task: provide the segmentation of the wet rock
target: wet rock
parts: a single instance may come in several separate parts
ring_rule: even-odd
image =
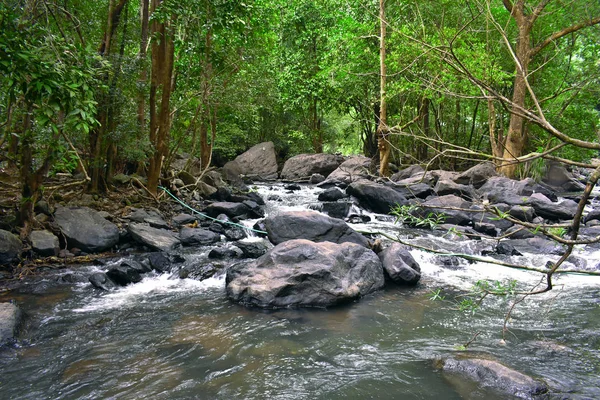
[[[4,230],[0,230],[0,265],[6,265],[11,263],[17,261],[22,249],[22,243],[17,236],[9,232]]]
[[[322,175],[317,173],[318,174],[312,174],[309,180],[309,183],[312,184],[318,184],[326,180],[325,176]]]
[[[222,265],[212,263],[202,264],[187,266],[179,270],[179,275],[180,279],[192,279],[202,281],[212,277],[223,269]]]
[[[364,208],[373,212],[387,214],[397,205],[405,205],[409,203],[406,198],[392,188],[369,181],[363,180],[350,184],[347,189],[347,193],[357,198],[360,205]]]
[[[371,163],[371,159],[363,156],[354,156],[345,161],[334,171],[328,176],[326,180],[318,185],[326,187],[342,183],[345,184],[349,184],[354,181],[361,179],[369,179],[369,170]]]
[[[91,253],[100,252],[108,250],[117,244],[119,240],[119,231],[116,225],[108,221],[104,218],[96,211],[86,207],[58,207],[54,215],[55,221],[66,238],[69,247],[76,247],[86,252]]]
[[[243,257],[256,259],[263,255],[268,251],[269,247],[265,243],[259,242],[244,242],[240,241],[235,244],[235,247],[239,248],[243,252]]]
[[[351,204],[346,202],[327,202],[322,204],[322,211],[328,215],[333,218],[343,219],[347,217],[351,207]]]
[[[59,252],[59,239],[52,233],[48,231],[45,230],[41,231],[32,231],[30,234],[30,240],[32,244],[32,249],[39,255],[43,257],[53,256],[57,256]]]
[[[242,250],[236,247],[217,247],[212,249],[208,254],[208,258],[213,259],[240,258],[243,254]]]
[[[474,381],[483,387],[492,388],[510,396],[525,399],[532,399],[539,398],[548,392],[548,386],[544,383],[495,361],[481,358],[469,358],[465,357],[457,358],[449,357],[435,360],[434,364],[436,368],[440,369],[447,374],[454,374],[464,379],[468,379]]]
[[[114,175],[112,178],[112,182],[118,185],[123,185],[128,184],[131,180],[131,178],[129,176],[122,173],[121,173]]]
[[[505,241],[500,241],[496,247],[496,253],[501,255],[518,256],[522,256],[522,255],[514,246],[509,243]]]
[[[285,180],[293,180],[291,181],[308,179],[312,174],[320,174],[326,177],[339,167],[343,161],[342,157],[330,154],[320,153],[322,154],[302,154],[292,157],[286,161],[281,172],[281,178]]]
[[[15,304],[7,302],[0,302],[0,346],[3,346],[12,342],[15,341],[22,318],[22,314],[19,308]]]
[[[236,264],[227,270],[226,286],[227,294],[232,300],[247,305],[265,308],[303,307],[326,307],[350,301],[368,294],[383,287],[384,283],[383,269],[377,255],[365,247],[352,243],[335,244],[330,242],[316,243],[307,240],[299,239],[285,242],[272,249],[262,257],[248,264]]]
[[[340,189],[336,187],[332,187],[320,193],[319,192],[318,199],[320,201],[330,202],[334,202],[341,199],[347,198],[348,196],[345,192]]]
[[[133,239],[137,242],[156,250],[165,251],[171,250],[180,243],[180,241],[177,234],[167,230],[150,227],[149,225],[136,223],[130,223],[128,227],[128,231]]]
[[[473,224],[473,229],[477,232],[481,233],[487,236],[494,237],[498,236],[498,230],[494,224],[482,222],[474,221]]]
[[[317,212],[311,211],[289,211],[265,218],[265,226],[269,239],[272,243],[277,244],[294,239],[305,239],[317,242],[323,242],[327,241],[335,243],[350,242],[359,244],[363,246],[368,246],[368,240],[363,236],[351,228],[342,220],[333,218]]]
[[[301,190],[301,186],[297,184],[288,184],[284,186],[284,189],[290,192],[292,192],[296,191]]]
[[[186,246],[202,245],[206,245],[215,243],[220,241],[220,234],[205,229],[191,228],[185,227],[180,230],[179,236],[182,244]]]
[[[150,268],[158,272],[163,273],[171,271],[171,263],[169,257],[165,253],[159,252],[156,252],[147,254],[147,258],[148,264]]]
[[[255,201],[251,200],[244,200],[243,203],[245,205],[249,208],[250,212],[249,211],[248,216],[251,218],[263,218],[265,215],[264,210],[261,206],[260,204]],[[264,201],[263,204],[264,206]]]
[[[494,164],[490,162],[485,162],[475,166],[460,174],[454,181],[459,184],[466,185],[471,185],[476,188],[480,188],[482,186],[492,177],[497,176],[496,169]]]
[[[134,283],[139,283],[142,279],[140,274],[137,270],[126,264],[121,264],[120,266],[114,267],[110,269],[106,272],[106,276],[118,285],[125,286]]]
[[[415,285],[419,281],[421,276],[420,272],[421,270],[419,265],[414,259],[406,247],[398,243],[393,243],[393,244],[378,254],[383,266],[386,278],[387,278],[399,284]]]
[[[234,180],[243,174],[251,179],[264,180],[273,180],[278,178],[278,169],[274,145],[273,142],[265,142],[256,145],[223,166],[223,172],[227,180]]]
[[[35,205],[34,210],[36,213],[40,213],[47,216],[51,216],[52,215],[50,206],[47,201],[43,200],[39,200]]]
[[[90,283],[95,287],[102,290],[108,291],[115,288],[117,286],[106,274],[101,272],[93,273],[89,278]]]
[[[135,260],[124,260],[120,265],[120,266],[132,269],[136,271],[141,274],[144,273],[151,272],[152,270],[151,266],[148,264],[142,264],[142,263]]]
[[[246,215],[250,212],[250,208],[246,205],[242,203],[226,202],[216,202],[206,207],[205,211],[208,215],[212,217],[216,217],[220,214],[226,214],[229,218],[233,218],[240,217]]]
[[[200,181],[196,186],[196,190],[202,198],[208,199],[209,198],[214,195],[218,192],[218,189],[204,182]]]
[[[223,233],[227,239],[233,241],[237,241],[245,238],[248,237],[247,231],[243,228],[238,226],[227,224],[222,227],[224,227],[224,231]]]

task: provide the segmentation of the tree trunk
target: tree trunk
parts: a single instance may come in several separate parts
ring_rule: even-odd
[[[524,20],[523,22],[518,22],[519,35],[517,43],[516,54],[517,59],[520,64],[517,68],[513,89],[512,104],[512,111],[505,143],[503,155],[504,161],[503,165],[499,167],[499,172],[508,177],[515,178],[518,163],[509,161],[521,156],[526,144],[525,125],[525,119],[520,115],[519,108],[525,108],[525,104],[527,92],[526,79],[530,58],[530,34],[531,26],[528,21]]]
[[[381,177],[389,176],[390,144],[388,140],[389,130],[387,123],[386,81],[386,46],[385,42],[386,34],[385,7],[385,0],[380,0],[379,5],[380,35],[380,107],[379,122],[377,130],[378,143],[378,147],[380,158],[380,166],[379,173]]]
[[[170,100],[172,88],[173,65],[174,59],[174,48],[173,37],[170,31],[170,20],[163,22],[153,20],[150,27],[150,31],[153,38],[151,49],[151,62],[152,66],[149,102],[150,110],[150,127],[149,138],[155,152],[150,156],[148,175],[148,191],[157,194],[162,163],[168,152],[168,139],[170,128]],[[163,0],[151,0],[150,11],[154,12]]]
[[[430,124],[429,111],[430,101],[427,97],[423,97],[420,102],[419,112],[422,123],[422,128],[424,137],[427,138],[430,136]],[[423,141],[417,144],[416,149],[417,153],[416,156],[419,161],[427,161],[428,157],[428,148],[426,143]]]

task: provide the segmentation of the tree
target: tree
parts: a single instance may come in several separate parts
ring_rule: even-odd
[[[387,77],[386,64],[386,32],[385,5],[385,0],[380,0],[379,5],[380,40],[380,94],[379,119],[377,129],[378,145],[380,161],[379,175],[384,177],[389,175],[389,168],[390,146],[388,139],[389,131],[387,115],[386,82]]]
[[[161,7],[165,0],[151,0],[150,6],[151,20],[150,24],[151,48],[151,79],[149,105],[150,117],[149,134],[150,142],[153,147],[149,160],[148,175],[148,189],[150,193],[157,194],[159,180],[164,159],[168,154],[169,146],[168,141],[171,125],[171,113],[170,102],[173,89],[174,44],[172,31],[174,16],[168,14],[167,10]]]
[[[525,148],[527,139],[526,120],[520,110],[525,108],[528,91],[528,77],[530,73],[529,68],[532,61],[544,49],[564,37],[577,32],[584,28],[595,25],[600,23],[600,16],[594,16],[586,18],[548,34],[544,32],[543,39],[533,42],[532,33],[539,19],[552,1],[548,0],[541,0],[534,5],[524,0],[518,0],[514,3],[510,0],[503,0],[503,4],[510,14],[516,24],[518,33],[515,41],[508,44],[515,60],[516,69],[511,100],[512,107],[509,125],[505,140],[503,157],[506,163],[502,164],[498,170],[505,175],[511,177],[515,176],[517,164],[515,162],[522,154]],[[506,34],[504,40],[509,40]],[[567,14],[570,11],[564,10]]]

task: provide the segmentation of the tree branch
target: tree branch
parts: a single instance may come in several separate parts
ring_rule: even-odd
[[[582,22],[568,27],[556,32],[552,34],[541,42],[535,47],[530,51],[531,58],[537,54],[544,48],[551,43],[569,34],[590,26],[596,25],[600,23],[600,15],[599,17],[595,17],[587,21]]]

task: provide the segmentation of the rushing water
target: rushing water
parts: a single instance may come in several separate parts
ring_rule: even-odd
[[[59,286],[35,283],[36,289],[10,293],[2,297],[15,298],[28,315],[27,329],[21,336],[20,346],[0,353],[0,399],[464,399],[500,399],[504,397],[449,378],[432,368],[432,358],[450,354],[478,334],[468,350],[489,354],[513,368],[546,380],[562,398],[600,398],[600,315],[599,298],[600,278],[572,275],[561,277],[555,290],[542,296],[531,297],[517,306],[508,325],[510,331],[502,341],[502,325],[511,299],[489,298],[475,314],[456,311],[456,302],[477,279],[517,279],[527,288],[539,279],[536,275],[485,264],[462,264],[448,268],[440,267],[439,257],[413,250],[423,269],[423,280],[416,288],[388,288],[341,308],[262,311],[233,304],[225,297],[223,276],[202,282],[163,275],[149,275],[140,283],[108,293],[98,293],[85,283]],[[267,212],[315,204],[315,190],[305,189],[291,196],[276,186],[259,188],[265,196],[271,195]],[[432,293],[440,288],[445,300],[431,301]]]

